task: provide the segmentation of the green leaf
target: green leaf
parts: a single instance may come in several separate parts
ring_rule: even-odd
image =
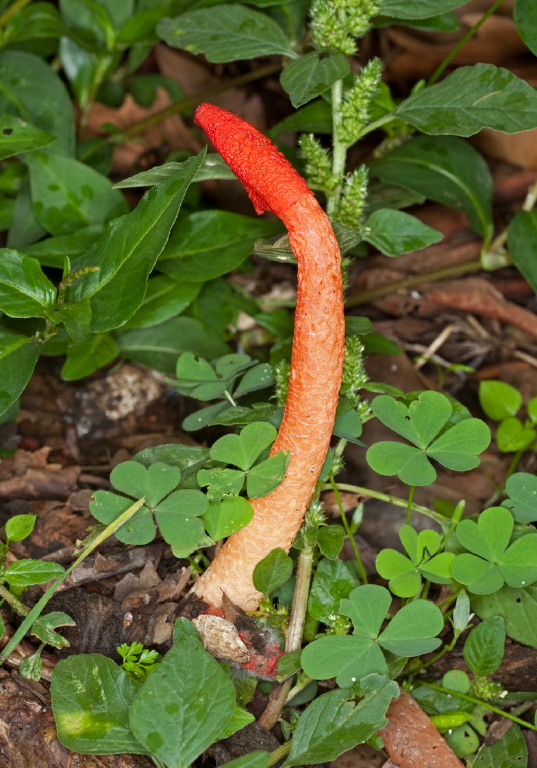
[[[280,135],[289,131],[296,131],[329,134],[332,132],[332,118],[330,105],[323,99],[319,99],[293,112],[275,125],[267,132],[272,139],[276,139]]]
[[[95,334],[85,341],[69,344],[67,351],[67,358],[61,370],[62,379],[68,381],[77,380],[90,375],[94,371],[115,359],[119,354],[119,349],[114,339],[108,334]]]
[[[404,482],[410,485],[430,485],[436,478],[436,472],[424,453],[419,449],[402,443],[387,441],[383,441],[373,445],[367,450],[366,459],[370,467],[379,474],[388,476],[397,475]]]
[[[32,342],[28,337],[0,328],[0,415],[8,410],[18,398],[24,389],[32,374],[43,345],[39,343]]]
[[[251,506],[245,498],[241,497],[230,497],[219,501],[211,501],[209,504],[209,509],[207,513],[203,515],[203,522],[211,538],[216,541],[226,537],[239,530],[249,523],[253,516],[253,511]]]
[[[438,607],[432,603],[425,600],[414,600],[401,608],[395,615],[378,638],[378,643],[386,650],[400,656],[416,656],[431,652],[442,643],[436,636],[443,630],[444,620],[442,613]]]
[[[364,445],[361,441],[357,439],[362,433],[362,423],[356,409],[351,408],[337,415],[333,429],[333,434],[355,444]]]
[[[98,266],[100,270],[81,276],[67,291],[67,302],[76,302],[90,297],[92,310],[92,332],[103,332],[122,325],[130,318],[142,303],[146,290],[147,279],[159,254],[166,242],[192,178],[203,157],[203,152],[186,164],[183,172],[146,193],[134,211],[109,223],[99,239],[88,253],[73,262],[72,270],[77,271],[87,267]]]
[[[425,225],[414,216],[391,209],[378,209],[366,220],[363,239],[373,245],[383,254],[392,257],[405,253],[419,250],[439,241],[443,238],[442,233]]]
[[[164,539],[171,545],[174,556],[180,558],[189,556],[201,545],[205,538],[204,526],[199,518],[207,512],[209,505],[208,497],[197,489],[181,489],[172,493],[157,506],[154,512],[156,522]]]
[[[463,520],[457,525],[456,536],[462,546],[474,553],[487,560],[496,561],[500,559],[509,543],[513,527],[513,519],[509,512],[503,507],[493,507],[483,511],[479,516],[476,522],[472,520]]]
[[[75,136],[72,104],[66,88],[60,78],[49,65],[36,55],[14,50],[0,51],[0,80],[2,84],[2,91],[0,95],[0,113],[15,115],[57,138],[53,146],[54,151],[66,155],[74,155]]]
[[[134,737],[129,726],[128,715],[130,706],[140,686],[110,659],[99,654],[79,655],[58,661],[54,669],[51,686],[52,705],[59,739],[62,744],[71,750],[84,754],[148,754],[147,750]]]
[[[382,423],[423,449],[427,448],[451,416],[452,408],[450,401],[440,393],[432,391],[425,391],[420,394],[418,399],[411,402],[408,407],[403,402],[387,396],[376,397],[372,404],[372,410]]]
[[[153,186],[167,180],[177,172],[183,168],[186,161],[180,163],[176,162],[169,162],[134,175],[115,184],[115,188],[125,188],[149,186]],[[222,179],[233,180],[237,178],[219,154],[213,153],[205,155],[204,160],[194,176],[194,181],[201,181],[215,179]]]
[[[465,4],[466,0],[381,0],[379,11],[382,15],[391,16],[401,19],[425,19],[451,10]]]
[[[342,526],[336,525],[330,525],[319,529],[317,536],[317,544],[322,554],[329,559],[334,560],[338,557],[343,545],[345,537],[345,532]]]
[[[350,687],[367,674],[373,674],[388,675],[388,668],[384,656],[380,648],[372,639],[355,635],[327,635],[312,642],[305,647],[301,656],[301,664],[305,674],[314,679],[328,679],[335,677],[338,685],[343,688]]]
[[[309,705],[300,718],[294,732],[291,750],[288,758],[284,764],[285,767],[315,764],[331,761],[344,752],[365,741],[386,724],[385,712],[392,698],[398,695],[397,683],[383,681],[376,690],[370,692],[357,704],[353,701],[347,701],[349,695],[347,691],[336,690],[322,695]]]
[[[510,222],[508,230],[508,247],[509,253],[515,266],[531,286],[536,293],[537,291],[537,265],[534,256],[535,243],[537,240],[537,210],[519,211]]]
[[[510,587],[519,588],[536,581],[537,579],[537,535],[532,528],[532,532],[522,536],[514,541],[509,547],[502,557],[499,566],[502,574],[506,582]]]
[[[296,56],[281,28],[277,23],[264,14],[241,5],[228,5],[224,4],[216,7],[190,11],[173,19],[167,18],[161,20],[157,26],[157,34],[170,46],[185,49],[192,53],[204,53],[209,62],[221,63],[270,55]]]
[[[498,566],[489,561],[474,555],[464,553],[456,556],[452,564],[452,573],[455,580],[462,584],[466,585],[469,591],[475,594],[489,594],[499,590],[503,586],[504,580]]]
[[[262,497],[268,494],[281,484],[284,478],[290,457],[289,452],[282,451],[257,464],[250,469],[247,474],[247,494],[249,498],[257,498]],[[253,422],[256,423],[266,423],[264,422]]]
[[[478,466],[480,462],[477,456],[489,446],[491,439],[490,429],[481,419],[466,419],[459,422],[445,432],[430,445],[427,451],[428,455],[449,469],[457,471],[465,471]]]
[[[269,595],[276,589],[285,583],[291,576],[293,569],[293,561],[282,548],[277,548],[272,551],[256,565],[253,575],[253,580],[255,588],[264,594]]]
[[[482,676],[492,675],[499,667],[504,656],[505,634],[505,623],[502,617],[495,617],[489,620],[482,622],[472,629],[466,639],[463,649],[464,660],[469,668],[475,675]]]
[[[176,488],[181,478],[181,473],[178,467],[160,463],[154,464],[147,468],[137,461],[127,461],[115,466],[110,475],[110,482],[117,490],[136,499],[145,498],[147,506],[152,508],[159,504],[162,500]]]
[[[412,597],[416,595],[421,588],[422,579],[418,568],[410,559],[398,551],[391,549],[382,549],[376,559],[376,569],[381,576],[389,581],[389,587],[391,592],[400,597]]]
[[[516,388],[502,381],[490,380],[486,380],[479,383],[479,399],[481,407],[487,416],[497,421],[501,421],[510,416],[515,416],[522,405],[522,396]]]
[[[5,114],[0,117],[0,160],[45,146],[56,140],[56,137],[17,117]]]
[[[455,137],[436,138],[425,136],[418,136],[389,153],[385,158],[375,161],[371,166],[371,173],[386,183],[402,187],[421,194],[434,201],[465,211],[469,217],[471,226],[479,234],[490,240],[493,231],[492,218],[492,179],[487,165],[482,157],[471,145]]]
[[[242,429],[240,435],[225,435],[214,443],[210,450],[210,455],[214,460],[232,464],[245,471],[250,469],[258,457],[276,438],[277,431],[274,426],[266,422],[253,422]]]
[[[314,618],[327,623],[330,616],[337,612],[341,598],[347,598],[356,585],[356,581],[353,577],[344,563],[339,559],[332,561],[323,557],[318,565],[312,581],[308,604],[308,612]]]
[[[462,136],[471,136],[486,127],[507,133],[515,133],[533,129],[537,123],[537,95],[531,86],[505,69],[489,64],[478,64],[468,67],[460,67],[439,83],[421,90],[402,102],[396,110],[395,115],[427,134],[448,134]]]
[[[174,375],[177,359],[183,352],[188,351],[196,355],[210,359],[224,355],[230,350],[217,333],[197,319],[181,316],[148,328],[130,330],[117,335],[116,340],[123,356],[141,363],[149,367]]]
[[[499,450],[503,452],[513,452],[528,449],[536,439],[536,434],[535,430],[529,427],[525,427],[517,418],[511,417],[503,420],[498,426],[496,432],[496,442]]]
[[[221,499],[230,495],[235,496],[239,495],[243,487],[245,479],[245,472],[228,468],[218,467],[211,469],[201,469],[197,475],[197,480],[201,488],[207,486],[207,498],[212,501]]]
[[[264,768],[267,766],[270,753],[261,751],[256,751],[230,761],[224,764],[229,768]]]
[[[479,596],[472,598],[472,607],[480,618],[484,620],[491,619],[500,615],[505,621],[507,635],[518,642],[537,649],[537,625],[535,618],[537,607],[537,584],[520,589],[514,589],[508,586],[504,586],[500,590],[488,595]]]
[[[281,231],[281,223],[251,218],[237,214],[218,210],[197,211],[182,219],[174,228],[169,241],[158,260],[158,269],[177,281],[206,282],[236,269],[251,253],[256,239],[275,235]]]
[[[27,587],[31,585],[44,583],[53,578],[61,576],[64,572],[63,567],[58,564],[39,560],[27,559],[23,559],[15,562],[8,566],[4,572],[3,577],[11,587]]]
[[[388,591],[383,587],[375,585],[362,585],[351,592],[348,599],[341,600],[339,612],[352,620],[354,627],[354,634],[373,639],[377,637],[391,603],[391,598]]]
[[[63,612],[52,612],[41,616],[33,622],[30,632],[41,641],[58,648],[68,647],[71,643],[58,633],[54,631],[56,627],[71,626],[76,626],[76,622],[67,614]]]
[[[44,38],[54,39],[60,37],[65,31],[57,9],[50,2],[36,2],[28,7],[19,9],[17,13],[11,18],[4,31],[4,44]]]
[[[25,245],[24,250],[25,254],[38,260],[43,266],[54,267],[62,269],[64,265],[65,255],[72,259],[88,250],[102,232],[103,226],[99,224],[82,228],[71,234],[58,237],[50,237],[36,243]]]
[[[149,279],[146,294],[139,308],[123,327],[128,328],[143,328],[156,325],[180,314],[188,307],[197,296],[201,287],[201,283],[178,282],[164,275],[159,275]]]
[[[203,647],[194,626],[186,619],[180,618],[175,625],[173,646],[157,669],[153,671],[136,696],[131,706],[129,716],[132,732],[148,751],[166,765],[176,768],[187,768],[219,736],[230,720],[235,708],[235,695],[232,683],[220,666]]]
[[[19,515],[16,515],[7,520],[5,526],[5,535],[7,541],[20,541],[28,537],[34,529],[37,518],[37,516],[32,514],[23,514]]]
[[[508,508],[516,521],[523,523],[533,522],[537,520],[537,476],[528,473],[520,472],[514,474],[509,477],[506,483],[506,491],[509,497],[502,505]]]
[[[169,465],[176,466],[181,470],[181,487],[197,488],[196,479],[196,472],[204,464],[208,457],[209,453],[209,449],[201,446],[178,444],[174,443],[150,447],[143,450],[135,454],[132,460],[137,461],[147,467],[158,462],[162,462]],[[186,482],[190,482],[189,486]]]
[[[292,105],[296,108],[300,107],[327,90],[335,82],[344,78],[350,71],[348,58],[339,52],[326,52],[312,51],[292,61],[284,68],[280,77],[281,85],[289,94]]]
[[[141,545],[146,544],[153,540],[156,534],[156,528],[150,510],[143,505],[130,519],[115,532],[116,538],[123,543]],[[89,505],[90,512],[98,521],[107,525],[112,523],[132,505],[132,500],[108,491],[97,491],[93,495]]]
[[[113,188],[109,180],[89,166],[74,159],[50,152],[36,151],[27,159],[29,170],[33,207],[36,218],[43,227],[55,237],[70,234],[83,227],[96,224],[103,224],[114,218],[127,213],[128,207],[123,195]]]
[[[537,57],[537,10],[532,0],[516,0],[513,11],[513,17],[518,33],[525,44]]]
[[[483,745],[471,765],[471,768],[513,768],[514,765],[518,768],[527,768],[528,762],[528,750],[524,736],[519,727],[514,722],[510,728],[500,739],[490,746]]]
[[[0,309],[10,316],[19,318],[38,317],[43,317],[46,309],[56,301],[56,290],[54,286],[43,273],[38,261],[18,251],[6,248],[0,250]]]

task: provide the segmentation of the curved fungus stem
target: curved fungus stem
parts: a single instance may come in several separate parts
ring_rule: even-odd
[[[194,593],[213,607],[221,607],[223,594],[244,610],[255,610],[262,595],[253,586],[252,576],[255,565],[276,547],[288,551],[299,529],[312,496],[328,449],[334,422],[341,380],[345,340],[345,331],[340,251],[329,220],[304,180],[271,142],[252,126],[233,114],[209,104],[202,104],[197,110],[194,118],[245,187],[258,214],[268,210],[280,218],[288,230],[291,247],[298,261],[298,286],[289,387],[281,426],[271,452],[290,451],[290,461],[284,481],[267,496],[251,500],[254,516],[251,522],[228,539],[206,572],[195,584]]]

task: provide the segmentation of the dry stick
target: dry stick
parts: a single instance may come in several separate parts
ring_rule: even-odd
[[[252,126],[231,113],[209,104],[203,104],[196,110],[195,119],[244,185],[258,213],[269,210],[279,217],[288,228],[290,244],[298,262],[298,285],[292,357],[288,392],[282,422],[271,452],[290,451],[290,462],[284,481],[268,495],[251,501],[254,512],[253,521],[228,539],[205,574],[195,583],[194,591],[199,597],[217,608],[221,605],[223,593],[244,610],[255,610],[262,595],[253,586],[252,576],[255,565],[275,548],[289,550],[303,519],[325,459],[333,428],[341,380],[345,336],[340,251],[329,220],[305,182],[272,143]]]

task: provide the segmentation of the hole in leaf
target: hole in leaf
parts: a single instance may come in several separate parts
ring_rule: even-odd
[[[4,128],[2,132],[3,132],[4,135],[11,135],[13,132],[13,128],[6,128],[8,127]]]

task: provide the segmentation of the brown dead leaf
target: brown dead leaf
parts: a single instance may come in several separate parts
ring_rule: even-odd
[[[380,768],[385,766],[385,752],[374,749],[367,744],[359,744],[353,749],[341,755],[329,764],[329,768]]]
[[[13,457],[4,459],[0,467],[0,499],[5,500],[17,498],[24,499],[66,499],[70,493],[76,489],[80,470],[78,466],[63,467],[59,464],[47,464],[47,459],[51,449],[46,446],[32,453],[20,449]]]
[[[520,132],[515,135],[500,132],[485,128],[480,131],[473,139],[473,144],[484,154],[495,159],[511,163],[524,169],[537,169],[537,129]]]
[[[131,175],[141,157],[150,150],[165,147],[166,153],[176,150],[188,150],[193,153],[199,152],[202,145],[196,140],[179,115],[173,115],[164,119],[157,125],[149,128],[134,141],[124,142],[115,147],[111,173],[123,176]],[[88,117],[88,121],[82,133],[82,138],[103,135],[103,124],[110,123],[123,130],[170,106],[172,101],[167,91],[159,86],[155,100],[149,109],[137,104],[131,95],[127,94],[120,108],[114,109],[98,102],[93,103]]]

